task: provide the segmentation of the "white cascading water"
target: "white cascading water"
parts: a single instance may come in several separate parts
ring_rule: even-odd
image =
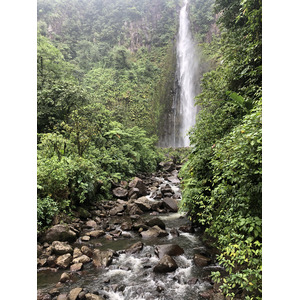
[[[180,12],[180,16],[179,31],[177,47],[177,66],[178,82],[180,93],[180,102],[178,115],[179,119],[179,138],[174,146],[179,147],[186,147],[190,145],[189,138],[187,134],[190,129],[195,125],[196,121],[197,107],[196,109],[194,99],[198,92],[197,85],[199,81],[199,65],[198,61],[199,59],[196,52],[196,48],[192,38],[187,8],[188,0],[184,0],[184,4]]]

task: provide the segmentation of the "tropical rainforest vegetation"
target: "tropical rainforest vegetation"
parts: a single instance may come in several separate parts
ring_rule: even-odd
[[[38,183],[37,201],[38,231],[50,225],[54,216],[62,212],[70,212],[78,206],[86,204],[91,200],[111,199],[111,182],[131,178],[140,172],[153,172],[163,157],[161,151],[155,146],[158,140],[161,121],[172,99],[176,58],[175,45],[178,23],[179,0],[71,0],[37,0],[38,24],[37,55],[37,102],[38,156],[37,161]],[[261,254],[262,232],[261,193],[262,185],[261,150],[262,144],[261,121],[261,81],[262,67],[261,58],[261,11],[262,5],[260,0],[191,0],[189,6],[190,17],[194,37],[210,64],[211,70],[203,75],[201,82],[201,92],[197,97],[197,103],[200,107],[197,123],[190,133],[191,145],[189,159],[181,170],[183,194],[182,209],[187,211],[194,224],[201,226],[219,249],[218,260],[226,269],[229,275],[221,277],[217,271],[213,275],[214,280],[220,282],[224,294],[233,297],[240,294],[246,299],[261,299]]]
[[[207,234],[214,240],[219,250],[218,261],[228,270],[228,276],[221,279],[219,271],[213,274],[213,278],[222,283],[221,287],[224,293],[233,297],[237,294],[242,294],[245,299],[261,299],[261,282],[262,270],[261,263],[262,229],[262,214],[261,210],[262,200],[262,125],[261,102],[262,93],[261,84],[262,77],[261,30],[261,1],[257,0],[239,1],[216,0],[214,4],[214,12],[218,19],[219,34],[215,35],[210,43],[206,42],[208,37],[202,34],[198,35],[204,51],[210,58],[215,68],[203,76],[201,86],[202,90],[196,101],[201,108],[199,113],[197,123],[190,136],[192,145],[191,152],[187,163],[181,172],[183,177],[183,196],[182,207],[189,212],[192,221],[202,226]],[[195,30],[200,22],[200,17],[203,12],[196,13],[201,2],[210,5],[210,1],[196,1],[192,4],[191,15]]]

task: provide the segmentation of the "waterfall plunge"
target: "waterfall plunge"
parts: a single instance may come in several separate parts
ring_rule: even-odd
[[[180,11],[179,26],[179,30],[177,39],[176,64],[176,70],[174,86],[174,93],[172,106],[165,116],[164,125],[162,128],[160,139],[159,146],[164,147],[186,147],[190,145],[189,137],[187,135],[188,131],[195,125],[198,108],[194,106],[194,97],[200,92],[199,83],[200,74],[199,73],[200,67],[199,57],[196,51],[196,44],[193,42],[187,8],[188,0],[185,0],[183,6]]]
[[[177,48],[177,71],[180,99],[178,116],[179,120],[178,136],[177,140],[175,134],[174,147],[185,147],[190,145],[189,137],[187,135],[188,131],[195,125],[196,121],[197,107],[196,109],[194,99],[197,94],[197,88],[199,69],[198,58],[196,52],[196,48],[193,41],[190,26],[187,9],[188,0],[185,0],[180,12],[180,18],[178,39]]]

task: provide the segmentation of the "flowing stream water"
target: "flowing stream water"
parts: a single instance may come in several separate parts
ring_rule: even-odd
[[[213,262],[207,266],[201,267],[197,266],[193,259],[195,254],[199,253],[210,253],[210,251],[201,239],[201,235],[197,230],[192,233],[185,232],[179,229],[183,225],[190,225],[189,221],[184,213],[166,213],[157,215],[165,224],[168,237],[143,238],[137,231],[127,231],[125,235],[121,234],[120,237],[114,240],[108,240],[103,236],[99,238],[90,240],[88,244],[77,241],[72,247],[80,247],[83,245],[87,245],[93,249],[98,249],[102,251],[109,249],[114,250],[117,255],[113,257],[112,264],[105,268],[96,268],[92,262],[86,263],[81,271],[72,273],[72,280],[67,282],[59,287],[59,291],[66,294],[75,288],[81,287],[91,292],[99,294],[106,299],[115,300],[150,300],[157,299],[184,300],[205,299],[201,297],[201,293],[212,289],[212,285],[207,278],[212,270],[219,267]],[[154,267],[158,264],[159,259],[155,252],[155,246],[165,244],[176,244],[184,249],[184,253],[178,256],[173,257],[179,267],[172,272],[162,274],[153,272]],[[56,272],[39,272],[37,277],[38,289],[46,293],[57,286],[61,275],[65,270],[60,269]],[[144,247],[140,252],[132,254],[127,253],[123,251],[138,241],[144,242]],[[174,192],[180,196],[180,190],[177,182],[173,184],[160,176],[161,185],[159,189],[168,182]],[[110,223],[113,224],[120,224],[120,216],[111,217]],[[157,216],[147,213],[142,216],[143,220],[148,220]],[[155,201],[151,193],[146,197],[150,200]],[[123,219],[130,218],[129,216],[122,216]],[[116,230],[121,230],[119,225],[117,225]],[[174,234],[174,228],[179,234]]]

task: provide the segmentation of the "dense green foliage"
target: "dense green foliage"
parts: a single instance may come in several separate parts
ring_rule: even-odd
[[[211,43],[202,45],[205,52],[214,62],[217,68],[205,74],[202,80],[202,89],[197,101],[201,108],[196,125],[191,134],[192,147],[188,162],[182,170],[183,182],[183,196],[182,207],[189,212],[192,221],[206,228],[206,233],[215,240],[216,246],[220,251],[218,259],[229,275],[221,279],[219,272],[213,273],[213,278],[222,284],[221,288],[225,294],[234,298],[238,294],[244,299],[261,299],[261,246],[262,238],[261,223],[261,186],[262,182],[261,167],[261,147],[262,143],[261,122],[261,0],[234,1],[216,0],[214,13],[219,16],[218,23],[221,35],[215,35]],[[204,1],[193,1],[195,8]],[[207,26],[215,26],[207,19]],[[205,10],[197,15],[209,14]],[[197,14],[192,10],[196,19]]]
[[[47,46],[49,51],[45,54],[44,61],[48,59],[57,61],[50,73],[52,79],[63,70],[67,73],[68,67],[71,66],[71,75],[79,80],[80,86],[112,112],[114,118],[128,127],[139,126],[146,130],[149,135],[158,134],[158,128],[166,103],[165,91],[168,87],[168,82],[174,75],[167,71],[171,69],[174,41],[177,32],[178,18],[176,11],[179,4],[179,0],[145,0],[141,1],[121,0],[108,1],[104,0],[56,0],[39,0],[37,4],[38,18],[38,29],[42,37],[38,38],[45,44],[45,36],[49,39],[53,46]],[[51,86],[40,101],[48,106],[48,93],[53,93]],[[65,61],[62,65],[62,55]],[[43,70],[38,71],[42,76]],[[44,62],[39,60],[40,65]],[[67,91],[70,86],[66,86]]]
[[[177,0],[145,0],[141,1],[123,0],[108,1],[104,0],[39,0],[37,4],[38,26],[37,53],[37,97],[38,107],[37,116],[38,138],[38,217],[39,229],[51,224],[53,217],[60,212],[70,212],[78,206],[88,203],[90,200],[111,198],[111,186],[112,182],[131,178],[140,172],[150,172],[155,170],[158,162],[163,157],[154,146],[157,141],[158,126],[165,106],[165,99],[170,96],[164,91],[172,80],[174,38],[177,32],[177,16],[176,9],[179,5]]]

